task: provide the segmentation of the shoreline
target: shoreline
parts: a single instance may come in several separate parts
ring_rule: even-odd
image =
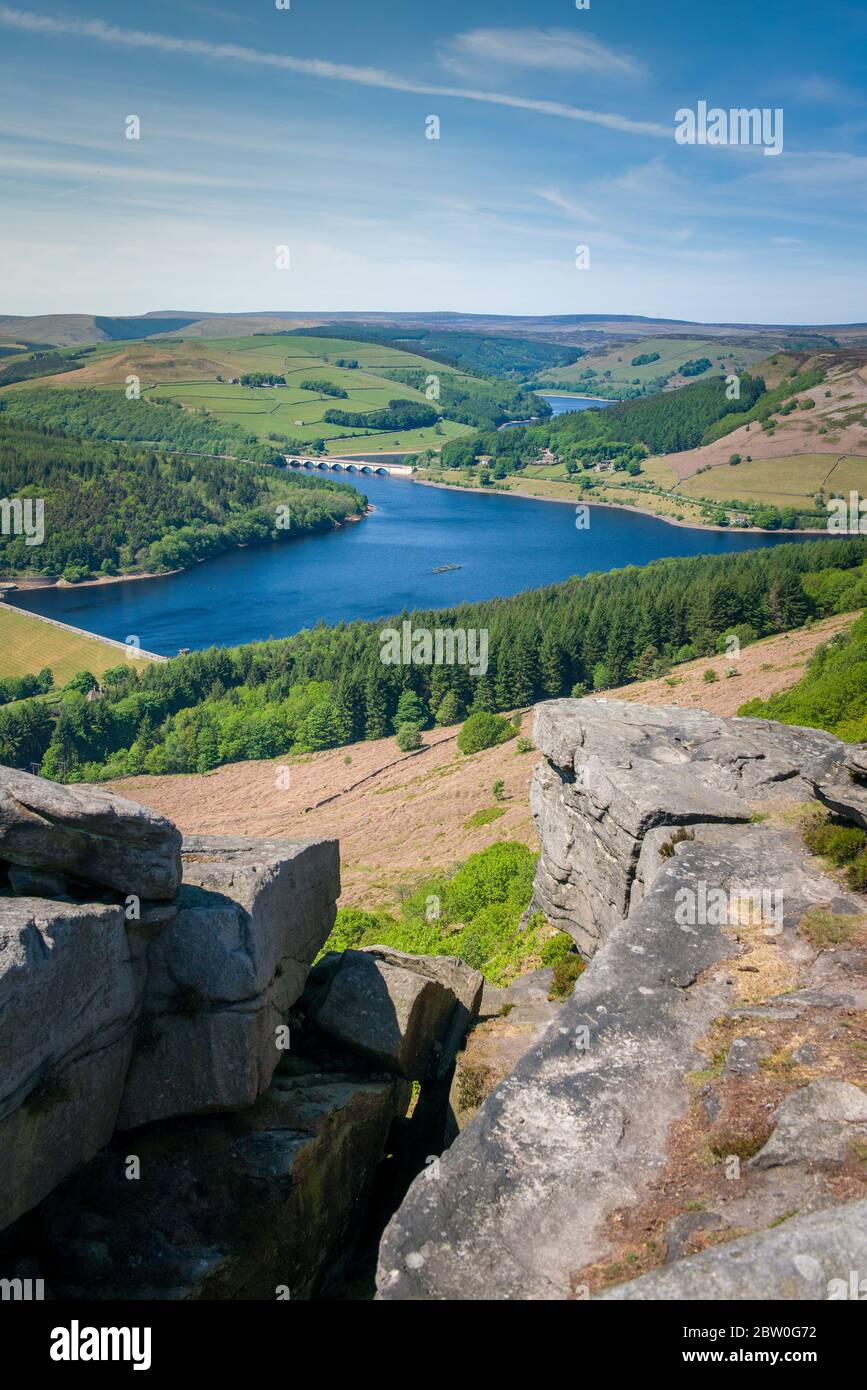
[[[114,584],[167,578],[192,571],[193,565],[160,572],[97,577],[72,583],[61,577],[53,578],[49,576],[0,576],[0,589],[5,589],[8,594],[17,591],[31,591],[47,588],[77,590]],[[364,512],[348,516],[341,522],[336,522],[332,529],[339,530],[345,525],[359,523],[376,510],[369,502]],[[231,551],[249,549],[247,545],[240,545],[199,560],[194,563],[200,565]]]
[[[48,576],[0,576],[0,587],[6,586],[11,590],[13,584],[18,591],[30,591],[45,588],[58,588],[74,590],[120,583],[164,578],[185,572],[183,568],[156,573],[139,573],[126,575],[106,576],[80,581],[75,583],[65,580],[62,576],[55,578]]]
[[[591,501],[583,497],[570,498],[541,496],[516,489],[499,489],[477,486],[467,486],[414,477],[412,481],[420,485],[462,492],[472,492],[490,496],[513,496],[537,502],[550,502],[572,506],[582,502],[589,507],[598,507],[630,512],[674,526],[726,534],[744,534],[808,536],[831,536],[825,528],[805,528],[789,531],[778,530],[773,531],[753,526],[719,526],[708,523],[680,521],[632,504],[596,501]]]

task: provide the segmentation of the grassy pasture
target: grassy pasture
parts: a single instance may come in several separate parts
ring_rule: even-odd
[[[642,386],[660,377],[672,377],[680,366],[690,360],[708,356],[713,366],[699,376],[687,378],[691,382],[749,367],[767,355],[760,350],[727,345],[719,339],[658,337],[639,339],[609,351],[587,354],[574,364],[547,370],[538,374],[537,380],[575,382],[583,370],[590,368],[600,375],[609,370],[612,374],[605,382],[610,387],[633,385],[637,379]],[[634,367],[630,364],[632,357],[659,352],[659,360]],[[592,394],[592,384],[588,388],[588,394]]]
[[[867,456],[847,456],[840,459],[828,476],[826,483],[826,494],[835,492],[847,495],[850,490],[857,490],[862,497],[867,495]]]
[[[396,398],[427,403],[423,392],[376,374],[378,370],[420,367],[435,375],[444,369],[436,362],[418,355],[386,347],[340,339],[256,335],[249,338],[144,340],[102,345],[82,369],[33,382],[46,387],[120,389],[131,374],[141,377],[143,399],[173,401],[192,411],[207,411],[217,418],[236,424],[263,439],[275,433],[309,443],[323,437],[331,441],[328,451],[421,449],[468,432],[468,427],[444,421],[438,434],[435,427],[359,436],[357,427],[326,423],[323,417],[330,408],[369,414]],[[269,372],[286,376],[286,387],[254,388],[231,384],[231,378],[254,372]],[[346,399],[300,388],[303,380],[319,380],[346,390]],[[334,358],[357,360],[358,368],[337,367]]]
[[[77,671],[89,670],[98,677],[107,669],[122,664],[125,658],[122,651],[96,638],[84,637],[55,626],[27,613],[0,605],[0,677],[17,677],[35,673],[47,666],[54,672],[56,686],[64,685]]]
[[[395,433],[383,431],[368,435],[349,435],[332,439],[326,445],[327,454],[357,453],[374,454],[381,452],[406,451],[411,452],[440,447],[446,441],[474,432],[471,426],[443,419],[438,425]],[[337,426],[328,426],[329,431],[336,430]]]
[[[867,458],[851,457],[838,461],[838,456],[831,454],[801,454],[741,463],[735,467],[724,465],[693,476],[680,484],[679,491],[695,497],[701,496],[721,501],[733,498],[741,498],[780,507],[808,505],[819,489],[824,486],[826,496],[835,491],[846,492],[852,487],[864,495],[867,490]]]

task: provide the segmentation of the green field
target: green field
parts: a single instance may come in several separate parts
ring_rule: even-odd
[[[56,626],[32,615],[0,605],[0,677],[18,677],[35,673],[48,666],[54,674],[56,686],[61,686],[79,671],[89,670],[98,677],[107,669],[121,665],[125,659],[123,651],[96,638],[85,637]]]
[[[422,429],[364,434],[359,427],[329,423],[322,418],[330,408],[369,414],[398,399],[430,404],[423,392],[383,376],[378,372],[419,368],[436,377],[445,370],[442,365],[418,355],[375,344],[338,339],[256,334],[247,338],[138,340],[101,345],[77,370],[20,384],[16,389],[56,388],[121,389],[132,374],[140,378],[142,399],[176,402],[186,409],[210,413],[219,420],[235,424],[264,440],[271,434],[285,435],[302,444],[325,438],[328,452],[420,450],[471,431],[469,426],[448,421]],[[285,375],[285,387],[246,387],[231,381],[254,371]],[[301,381],[321,380],[348,392],[345,399],[301,388]],[[335,359],[357,360],[358,368],[340,367]],[[464,374],[448,368],[451,378]]]
[[[572,365],[547,370],[537,374],[536,381],[574,383],[583,371],[591,367],[603,380],[607,387],[626,386],[638,384],[644,386],[660,377],[670,380],[684,362],[704,357],[711,359],[712,366],[704,374],[687,379],[691,382],[749,367],[767,356],[768,351],[729,345],[719,338],[683,338],[660,337],[638,339],[615,349],[585,355]],[[631,358],[656,352],[660,353],[659,360],[632,367]],[[587,394],[594,394],[590,384]],[[610,377],[603,376],[610,371]]]
[[[821,487],[827,497],[836,492],[847,494],[851,488],[863,495],[867,492],[867,457],[842,457],[831,454],[802,454],[792,456],[744,462],[734,467],[724,465],[691,477],[679,485],[678,491],[694,497],[704,497],[721,501],[738,498],[780,507],[809,505]]]

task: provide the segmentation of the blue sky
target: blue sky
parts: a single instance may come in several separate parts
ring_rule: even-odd
[[[486,313],[633,313],[705,320],[824,323],[867,320],[867,8],[853,4],[735,0],[716,6],[592,0],[587,11],[563,0],[293,0],[286,11],[270,0],[117,0],[109,4],[40,0],[0,7],[0,313],[89,312],[127,314],[170,308],[201,310],[451,310]],[[678,145],[674,112],[703,100],[711,106],[782,108],[785,149],[776,158],[755,147]],[[142,122],[139,141],[125,139],[125,121],[133,114]],[[425,139],[426,118],[440,119],[440,140]],[[579,244],[590,249],[590,269],[575,269]],[[290,247],[289,269],[275,266],[277,246]]]

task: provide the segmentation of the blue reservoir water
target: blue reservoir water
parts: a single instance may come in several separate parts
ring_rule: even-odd
[[[670,525],[646,515],[593,506],[588,530],[576,530],[573,505],[428,486],[407,479],[366,476],[356,479],[376,510],[362,521],[329,533],[228,553],[175,576],[86,588],[36,590],[14,596],[17,605],[121,641],[135,634],[145,649],[172,656],[181,647],[201,648],[287,635],[321,621],[326,623],[386,617],[414,607],[438,607],[514,593],[592,571],[643,564],[660,557],[739,551],[782,543],[790,538],[749,533],[705,531]],[[455,564],[461,568],[433,575],[434,567]]]

